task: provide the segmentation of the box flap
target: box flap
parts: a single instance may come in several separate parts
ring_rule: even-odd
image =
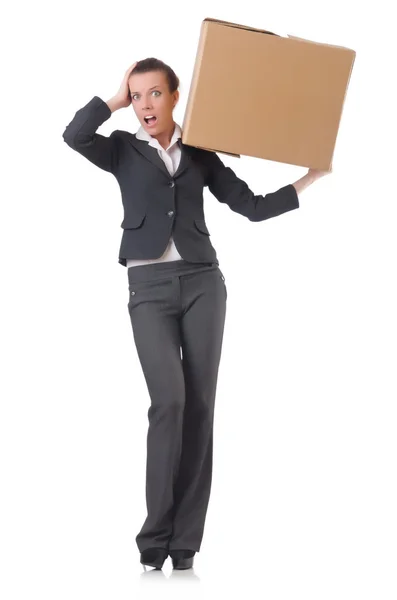
[[[254,31],[278,36],[279,34],[266,30],[264,30],[234,23],[224,21],[216,19],[211,18],[207,18],[202,22],[211,22],[218,23],[223,25],[232,27],[236,28],[245,29],[250,31]]]
[[[329,44],[323,42],[319,42],[300,37],[294,36],[287,34],[288,38],[293,40],[300,41],[307,43],[314,44],[321,46],[326,46],[334,48],[338,48],[350,51],[351,52],[355,55],[356,53],[355,51],[351,49],[344,46],[339,45]]]

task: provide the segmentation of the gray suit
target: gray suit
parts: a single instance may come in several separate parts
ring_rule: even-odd
[[[164,253],[171,234],[183,260],[134,266],[127,269],[129,290],[128,308],[137,351],[150,396],[148,419],[146,482],[147,517],[135,540],[140,551],[156,546],[177,549],[200,550],[211,487],[214,407],[226,312],[227,289],[205,221],[203,209],[203,190],[206,185],[218,200],[252,221],[261,221],[299,207],[298,196],[291,184],[265,196],[255,195],[215,153],[188,146],[179,141],[182,152],[179,167],[172,178],[168,172],[156,149],[126,131],[115,130],[108,138],[95,132],[98,126],[111,116],[111,111],[105,102],[96,96],[77,113],[62,135],[66,143],[97,166],[113,174],[119,183],[124,208],[123,231],[119,255],[119,263],[126,266],[126,258],[147,259],[160,257]]]

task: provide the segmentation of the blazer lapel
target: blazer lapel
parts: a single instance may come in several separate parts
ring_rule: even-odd
[[[149,145],[146,141],[138,139],[134,134],[131,134],[128,139],[131,144],[147,159],[160,169],[169,179],[170,175],[167,168],[158,153],[157,149]],[[190,156],[190,151],[189,147],[182,143],[181,138],[178,138],[177,143],[181,150],[181,157],[179,165],[173,177],[178,177],[188,166],[191,159]]]
[[[131,144],[147,159],[159,168],[169,179],[170,175],[163,161],[159,155],[157,149],[149,145],[146,141],[138,139],[133,133],[128,139]]]
[[[181,150],[181,157],[179,165],[174,175],[174,177],[178,177],[189,165],[190,160],[191,160],[189,147],[182,143],[182,141],[180,137],[177,141],[177,143]]]

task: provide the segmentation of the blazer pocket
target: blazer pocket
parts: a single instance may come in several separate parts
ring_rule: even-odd
[[[132,215],[124,218],[124,219],[120,226],[125,229],[134,229],[138,228],[142,225],[144,220],[146,216],[146,214],[142,214],[144,215]]]
[[[204,219],[195,219],[195,221],[194,221],[196,226],[199,231],[209,236],[210,234],[210,232],[208,230]]]

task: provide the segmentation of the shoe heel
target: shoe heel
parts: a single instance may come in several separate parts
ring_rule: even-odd
[[[172,559],[172,564],[174,569],[186,569],[191,568],[193,567],[194,557],[190,557],[188,558],[176,558]]]
[[[157,549],[150,549],[141,553],[140,562],[144,565],[153,567],[157,569],[161,569],[168,555],[167,551],[162,548]]]
[[[187,569],[193,566],[195,551],[187,550],[170,550],[169,553],[172,559],[172,564],[174,569]]]

